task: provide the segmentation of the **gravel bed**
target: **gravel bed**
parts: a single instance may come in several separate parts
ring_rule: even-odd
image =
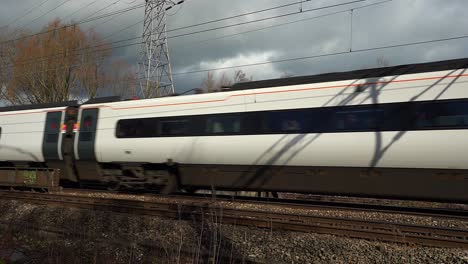
[[[390,199],[374,198],[354,197],[340,196],[318,195],[299,194],[291,193],[280,193],[280,197],[286,199],[296,199],[316,201],[325,201],[350,202],[381,205],[396,206],[419,207],[434,208],[451,209],[455,209],[468,210],[468,204],[451,203],[433,202],[422,201],[402,200]]]
[[[444,218],[420,216],[414,216],[405,214],[383,213],[360,211],[344,210],[308,209],[288,208],[271,205],[260,205],[256,203],[243,202],[211,200],[207,199],[205,203],[224,208],[244,210],[257,210],[275,213],[281,213],[300,214],[313,216],[334,217],[353,219],[379,221],[389,223],[413,224],[447,228],[468,229],[468,221],[464,221]],[[185,200],[182,198],[172,198],[149,195],[139,195],[99,192],[83,192],[67,192],[66,194],[89,197],[113,198],[129,200],[134,200],[152,202],[187,204],[193,204],[189,197]]]
[[[468,263],[468,250],[413,246],[345,238],[334,236],[263,229],[218,224],[216,219],[206,219],[187,221],[176,221],[155,217],[127,215],[123,214],[36,205],[15,201],[0,201],[0,262],[6,259],[5,252],[15,252],[18,264],[28,260],[28,263],[209,263],[215,259],[218,263],[357,263]],[[25,222],[29,225],[44,228],[52,227],[69,232],[61,236],[53,236],[25,228]],[[209,252],[210,257],[204,258],[200,257],[201,252]],[[219,258],[226,255],[229,260]]]

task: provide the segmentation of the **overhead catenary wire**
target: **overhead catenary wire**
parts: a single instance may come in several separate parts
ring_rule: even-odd
[[[166,31],[169,32],[181,30],[194,27],[210,24],[223,21],[241,17],[260,13],[270,11],[277,9],[279,9],[295,5],[299,4],[297,3],[299,2],[293,2],[295,3],[291,3],[273,7],[254,11],[237,15],[227,17],[203,22],[196,24],[185,26],[180,27],[169,30]],[[312,0],[304,0],[298,3],[308,2]],[[362,0],[360,1],[364,1],[366,0]]]
[[[192,25],[185,26],[173,29],[168,30],[165,32],[171,32],[199,26],[213,23],[232,19],[257,13],[268,11],[285,7],[293,5],[297,5],[297,3],[293,3],[274,7],[255,11],[250,12],[228,17],[217,19],[196,24]],[[71,25],[62,26],[63,28],[75,26],[79,24],[85,23],[99,19],[112,15],[114,14],[112,13],[98,17],[90,19],[92,20],[87,20],[87,18],[81,20]],[[51,32],[52,31],[45,31],[14,39],[0,42],[0,44],[4,44],[10,42],[14,42],[23,39]],[[354,0],[356,1],[349,2],[333,5],[328,7],[329,8],[337,6],[346,5],[352,3],[367,1],[368,0]],[[145,4],[141,4],[134,6],[130,8],[140,8],[145,6]],[[326,7],[310,10],[306,10],[306,12],[314,11],[326,8]],[[115,12],[126,11],[131,11],[126,9]],[[302,12],[295,12],[288,15],[301,13]],[[301,2],[307,2],[311,0],[304,0]],[[94,13],[94,14],[98,13],[100,10]],[[115,4],[111,3],[110,5]]]
[[[119,10],[105,14],[95,17],[81,20],[75,23],[68,25],[66,25],[56,29],[44,31],[37,33],[29,35],[23,36],[13,39],[7,40],[0,42],[0,45],[8,44],[9,43],[13,43],[17,41],[37,36],[49,33],[57,30],[76,27],[77,25],[87,23],[104,18],[111,16],[124,14],[124,13],[146,6],[143,4],[139,4],[137,5]]]
[[[248,24],[270,20],[276,18],[283,17],[300,14],[307,12],[309,12],[331,8],[339,6],[348,5],[354,3],[362,2],[367,0],[355,0],[353,1],[337,4],[310,9],[302,12],[297,12],[289,13],[281,15],[269,17],[255,20],[244,22],[218,27],[207,29],[200,31],[198,31],[172,36],[167,37],[167,39],[172,39],[201,33],[206,32],[222,29],[243,25]],[[94,48],[101,46],[107,46],[113,44],[125,42],[142,38],[138,37],[134,37],[126,39],[112,42],[108,43],[87,48],[82,48],[77,50],[67,51],[69,52],[86,50]],[[49,55],[49,56],[40,57],[32,59],[31,60],[36,60],[38,59],[47,58],[55,55]],[[143,43],[141,42],[134,44],[137,45]],[[55,54],[56,55],[60,55],[64,52]],[[24,61],[25,62],[30,61],[30,60],[28,60]]]
[[[18,17],[12,21],[5,25],[0,27],[0,29],[7,27],[22,19],[28,15],[42,6],[50,0],[46,0],[36,5],[27,10],[26,13]]]
[[[248,21],[218,27],[192,32],[187,33],[169,37],[167,38],[172,38],[201,33],[222,29],[243,25],[254,23],[261,22],[274,19],[286,17],[299,14],[311,12],[330,8],[346,5],[362,2],[367,0],[356,0],[352,1],[342,3],[326,6],[315,8],[310,9],[301,11],[297,11],[284,14],[275,16],[267,17],[265,18]],[[169,30],[166,32],[171,32],[184,29],[189,27],[193,27],[198,25],[194,25],[190,26],[184,27]],[[208,23],[215,23],[213,22],[205,22]],[[232,18],[227,18],[224,20],[230,19]],[[217,22],[219,21],[214,20]]]
[[[26,27],[30,25],[39,19],[54,11],[59,8],[73,0],[66,0],[57,6],[44,13],[38,17],[34,19],[28,23],[24,25],[22,25],[22,27]]]
[[[328,57],[365,52],[386,49],[427,44],[440,42],[457,40],[464,39],[468,39],[468,34],[463,35],[446,38],[437,39],[422,41],[406,43],[390,45],[368,48],[350,50],[327,53],[286,59],[269,61],[254,63],[246,64],[215,68],[199,70],[180,72],[172,74],[174,75],[186,75],[200,73],[211,72],[232,69],[246,67],[251,67],[272,64],[314,59]],[[41,72],[46,72],[61,69],[64,67],[58,67],[56,68],[52,68]],[[119,48],[124,47],[130,46],[135,44],[121,45]],[[27,76],[33,73],[30,74],[17,75],[17,77]],[[77,68],[80,65],[76,65]],[[39,72],[35,72],[36,75]],[[136,80],[142,80],[140,78]]]
[[[118,0],[114,2],[113,2],[102,8],[96,11],[82,19],[80,20],[83,21],[91,17],[92,17],[97,14],[104,10],[105,10],[118,3],[123,0]]]
[[[393,1],[394,0],[386,0],[378,2],[353,8],[335,12],[325,14],[311,17],[298,20],[281,23],[269,26],[241,32],[225,35],[218,37],[195,41],[186,44],[196,44],[203,43],[216,40],[232,37],[241,35],[260,31],[292,24],[313,20],[325,17],[336,15],[338,14],[350,12],[351,9],[354,10],[365,8],[372,6],[378,5]]]
[[[76,14],[92,5],[98,2],[95,0],[94,0],[89,3],[83,6],[75,11],[69,15],[67,16],[71,18]],[[70,20],[71,22],[71,19]]]
[[[448,38],[439,39],[423,41],[409,43],[399,44],[384,46],[370,48],[349,50],[345,51],[323,54],[308,56],[285,59],[282,60],[270,61],[232,66],[217,68],[200,70],[181,72],[177,73],[173,73],[173,75],[184,75],[198,73],[216,71],[236,68],[257,66],[270,64],[290,62],[293,61],[305,60],[332,56],[349,54],[356,53],[393,48],[418,45],[440,42],[464,39],[468,39],[468,35],[462,35]]]

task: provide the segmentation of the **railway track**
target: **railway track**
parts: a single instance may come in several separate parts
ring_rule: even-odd
[[[361,198],[359,202],[349,202],[350,198],[333,198],[333,200],[312,200],[290,199],[267,198],[257,197],[218,195],[215,198],[220,201],[257,204],[262,205],[271,205],[276,207],[309,210],[319,209],[324,210],[345,210],[388,213],[403,214],[417,216],[435,217],[459,220],[468,220],[468,211],[464,210],[448,208],[442,208],[420,207],[406,206],[386,205],[364,202]],[[207,195],[187,195],[183,194],[183,196],[201,200],[209,198]],[[180,195],[176,196],[170,196],[177,199]]]
[[[236,209],[222,208],[210,205],[209,200],[202,199],[183,204],[151,201],[142,201],[122,199],[80,196],[65,193],[57,194],[48,194],[1,191],[0,198],[18,200],[36,204],[62,206],[84,209],[163,217],[175,219],[196,221],[202,218],[218,223],[247,226],[253,226],[263,228],[318,233],[381,241],[423,245],[427,246],[448,247],[468,248],[468,230],[434,227],[418,225],[392,223],[344,218],[303,215],[242,209]]]
[[[381,204],[365,202],[367,199],[358,198],[332,197],[328,197],[323,200],[319,200],[319,196],[309,200],[297,199],[287,199],[241,196],[217,195],[214,197],[209,194],[197,194],[181,193],[174,195],[163,195],[148,193],[144,194],[157,198],[168,198],[182,202],[189,200],[196,202],[206,202],[208,198],[212,202],[214,198],[217,201],[226,202],[245,203],[264,206],[267,205],[279,208],[307,210],[344,210],[349,211],[390,213],[417,216],[432,217],[459,220],[468,220],[468,210],[455,209],[451,208],[429,207],[402,206]],[[69,192],[74,193],[100,193],[117,195],[136,194],[131,192],[119,192],[103,190],[63,189],[65,193]],[[351,202],[354,198],[357,202]]]

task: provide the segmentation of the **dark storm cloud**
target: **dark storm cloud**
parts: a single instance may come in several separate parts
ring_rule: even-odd
[[[346,51],[350,50],[350,12],[314,19],[308,19],[318,16],[378,2],[383,0],[369,0],[358,3],[312,12],[307,12],[282,18],[188,36],[169,39],[170,54],[174,73],[287,59]],[[353,10],[353,34],[352,49],[356,51],[363,49],[443,38],[467,34],[468,17],[464,14],[468,7],[468,0],[394,0],[384,4]],[[382,60],[391,65],[468,57],[468,40],[451,41],[355,53],[253,67],[244,67],[243,70],[256,79],[278,77],[284,74],[299,75],[350,70],[380,66],[377,62]],[[168,11],[168,30],[266,8],[297,2],[297,0],[286,1],[282,0],[188,0],[181,6]],[[86,28],[94,27],[99,34],[104,37],[111,35],[107,40],[114,41],[141,36],[143,26],[139,24],[119,33],[119,31],[143,19],[143,9],[138,9],[110,20],[104,19],[82,25]],[[99,0],[77,13],[76,11],[95,1],[89,0],[73,0],[29,26],[29,30],[36,31],[54,18],[58,17],[65,21],[77,21],[118,0]],[[184,30],[168,32],[170,37],[185,33],[299,11],[300,4],[289,7]],[[11,0],[0,0],[0,26],[4,25],[21,15],[31,7],[45,0],[24,0],[20,2]],[[206,73],[175,75],[176,87],[180,92],[199,86]],[[33,19],[64,2],[66,0],[50,0],[23,19],[17,21],[13,26],[25,25]],[[112,55],[136,66],[140,46],[131,46],[124,48],[116,49]],[[302,5],[303,11],[334,4],[348,2],[352,0],[311,0]],[[97,15],[143,3],[143,0],[122,0]],[[297,21],[309,18],[301,22],[260,30],[265,27]],[[115,46],[137,42],[137,39],[132,41],[114,44]],[[259,30],[251,33],[239,34],[251,30]],[[230,74],[236,69],[225,71]],[[225,37],[234,34],[239,35]]]

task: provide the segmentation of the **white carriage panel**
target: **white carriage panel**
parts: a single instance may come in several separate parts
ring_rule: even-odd
[[[38,111],[18,112],[10,112],[0,113],[0,126],[2,130],[0,138],[0,160],[19,161],[33,161],[40,162],[44,161],[42,150],[42,140],[43,142],[46,113],[45,111]]]
[[[422,80],[410,83],[406,82],[398,82],[386,85],[387,86],[377,87],[378,93],[373,93],[374,96],[368,99],[364,104],[376,102],[385,103],[411,101],[417,101],[438,100],[445,99],[464,98],[468,97],[468,90],[465,88],[468,82],[468,77],[451,78],[441,79],[432,79],[426,80],[422,77],[430,78],[433,76],[446,76],[448,72],[439,72],[435,73],[426,73],[421,76]]]
[[[452,169],[468,169],[468,150],[466,147],[468,143],[468,135],[466,130],[434,130],[430,131],[412,131],[390,132],[374,133],[373,140],[381,142],[377,152],[376,166],[380,167],[411,168],[429,168]]]
[[[13,114],[10,112],[0,113],[0,125],[8,125],[29,124],[44,124],[45,120],[45,112],[40,111],[42,112],[28,113]]]
[[[252,162],[252,158],[251,151],[258,147],[252,142],[250,136],[212,136],[210,137],[203,137],[193,138],[189,145],[186,146],[181,150],[190,151],[188,156],[185,152],[184,155],[185,160],[190,164],[242,164],[247,165]],[[178,152],[182,154],[182,151]]]
[[[65,107],[36,109],[16,111],[0,112],[0,127],[2,127],[2,132],[0,138],[0,160],[19,161],[26,161],[43,162],[44,160],[42,149],[46,116],[48,112],[59,111],[65,111]]]
[[[188,138],[145,139],[126,139],[109,145],[120,145],[129,150],[133,150],[131,158],[126,160],[133,161],[164,162],[171,158],[176,162],[194,164],[224,164],[310,166],[355,167],[367,167],[371,166],[393,168],[433,168],[456,169],[468,169],[468,152],[465,148],[468,138],[463,131],[414,131],[410,132],[352,133],[305,134],[295,135],[262,135]],[[125,157],[124,152],[121,148],[114,148],[114,151],[107,154],[106,162],[120,160]]]
[[[0,160],[5,161],[22,161],[43,162],[44,160],[42,152],[42,143],[44,132],[30,132],[24,133],[4,134],[2,128],[2,136],[0,139]]]
[[[100,162],[135,162],[164,163],[171,159],[177,162],[183,162],[180,157],[183,155],[187,156],[190,152],[185,152],[187,146],[190,146],[191,138],[137,138],[119,139],[110,134],[110,131],[106,130],[107,132],[99,131],[96,143],[96,150],[99,163]]]
[[[100,108],[98,129],[110,128],[114,128],[117,121],[121,119],[156,117],[195,115],[214,113],[224,113],[244,111],[244,98],[241,92],[231,92],[227,93],[217,93],[192,96],[193,95],[164,98],[128,101],[97,105],[87,105],[86,108],[93,108],[98,107]]]
[[[254,104],[250,104],[247,106],[248,112],[254,108],[257,110],[281,109],[305,108],[327,106],[342,97],[347,97],[347,94],[351,94],[356,88],[348,86],[352,81],[340,81],[338,82],[319,83],[287,86],[249,90],[250,94],[255,96]]]
[[[463,70],[446,71],[414,74],[357,80],[298,85],[269,88],[258,90],[251,90],[250,93],[255,95],[255,103],[247,106],[248,111],[275,109],[304,108],[346,105],[354,105],[380,103],[385,103],[442,99],[448,99],[468,97],[468,90],[463,88],[468,84],[468,76],[462,76]],[[362,85],[363,91],[358,93],[355,92],[357,84]]]
[[[142,100],[131,101],[132,104],[130,108],[120,106],[116,106],[116,103],[112,103],[112,108],[108,107],[104,107],[100,109],[98,127],[96,139],[96,154],[103,162],[132,160],[130,161],[166,162],[169,157],[179,157],[183,156],[184,160],[189,158],[191,149],[186,146],[191,146],[193,139],[185,138],[172,138],[168,137],[162,138],[122,139],[116,138],[115,133],[117,123],[120,119],[143,118],[148,118],[174,116],[183,116],[207,114],[218,113],[243,112],[245,109],[244,99],[241,93],[220,93],[205,95],[200,100],[198,96],[189,96],[166,98],[162,98],[167,105],[169,99],[177,99],[179,105],[177,109],[173,106],[154,106],[157,104],[149,104],[148,101],[158,102],[162,99]],[[135,155],[122,156],[122,153],[129,151]],[[138,108],[139,103],[144,106],[143,108]],[[184,104],[179,104],[185,97]]]
[[[468,168],[468,151],[465,147],[468,139],[465,131],[424,131],[365,133],[340,133],[310,134],[298,140],[299,136],[295,139],[298,143],[293,140],[281,142],[278,146],[284,146],[278,152],[278,147],[270,151],[269,157],[280,156],[275,158],[280,163],[275,165],[308,166],[368,167],[411,168],[427,168],[464,169]],[[267,150],[267,145],[262,147]]]
[[[291,134],[289,135],[262,135],[240,136],[216,137],[208,137],[200,138],[198,144],[200,151],[190,163],[215,164],[271,165],[308,166],[360,166],[367,163],[373,152],[373,143],[364,144],[356,142],[355,138],[344,134],[340,136],[329,134]],[[345,149],[350,149],[355,150],[350,157],[350,152]]]
[[[15,133],[22,134],[26,133],[43,132],[45,125],[44,121],[40,122],[32,122],[11,124],[0,124],[0,128],[1,126],[2,128],[2,133],[14,134]],[[8,132],[3,132],[3,130],[6,131]]]

